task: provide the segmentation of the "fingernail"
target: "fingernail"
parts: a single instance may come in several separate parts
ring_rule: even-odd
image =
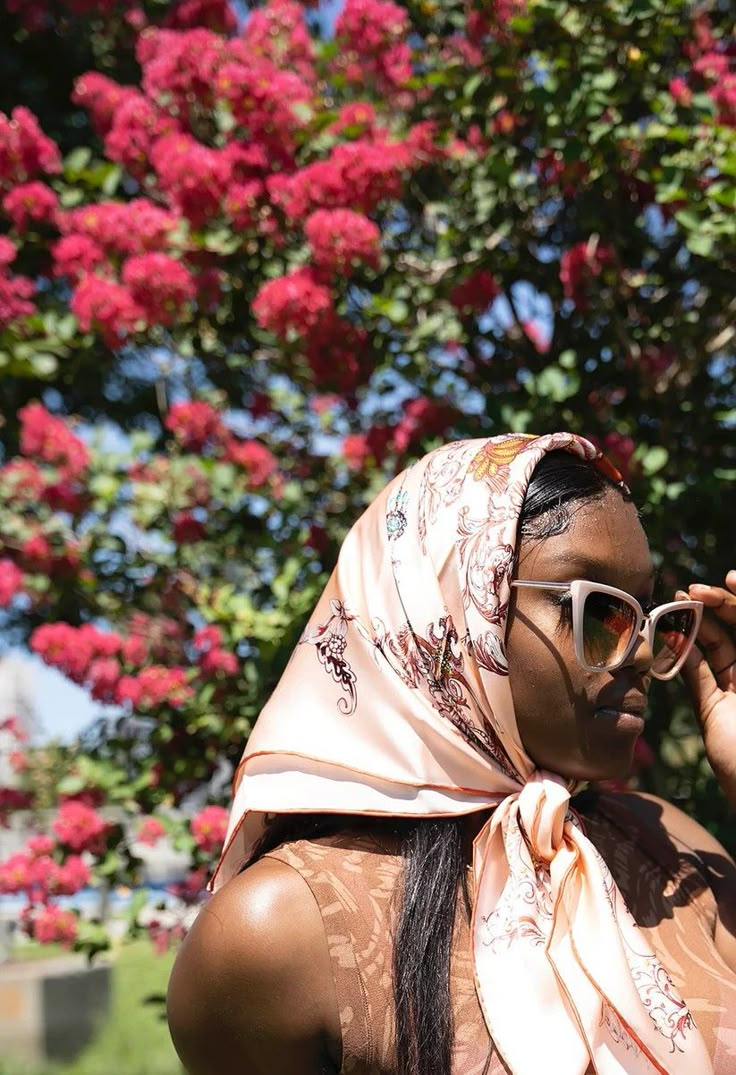
[[[688,599],[689,594],[682,590],[677,590],[675,594],[675,598],[679,600],[682,599]]]
[[[702,584],[691,584],[689,588],[690,593],[701,594],[706,594],[710,592],[712,588],[708,585]]]

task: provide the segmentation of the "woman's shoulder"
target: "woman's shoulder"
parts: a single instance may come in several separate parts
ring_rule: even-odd
[[[171,1035],[189,1075],[234,1075],[245,1070],[254,1075],[277,1070],[285,1075],[310,1075],[339,1069],[340,1026],[328,947],[321,915],[307,884],[297,871],[275,858],[263,858],[232,879],[203,907],[179,952],[170,980],[167,1004]]]
[[[717,838],[695,819],[670,802],[652,794],[633,792],[608,792],[600,796],[598,809],[610,816],[625,814],[630,828],[637,830],[642,846],[649,849],[661,862],[667,854],[686,859],[696,866],[715,899],[716,915],[714,926],[714,939],[719,952],[730,967],[736,971],[736,863]]]
[[[703,861],[710,855],[721,856],[726,862],[733,861],[718,839],[695,819],[667,800],[646,792],[636,791],[607,791],[599,794],[597,798],[598,807],[602,812],[626,816],[630,823],[644,835],[669,841],[679,848],[687,849]]]

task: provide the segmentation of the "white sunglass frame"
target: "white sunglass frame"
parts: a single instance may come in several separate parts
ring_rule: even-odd
[[[672,668],[663,674],[651,669],[651,673],[654,678],[665,681],[675,677],[686,660],[694,644],[702,621],[703,602],[691,600],[673,601],[657,606],[649,613],[645,613],[639,602],[633,596],[618,588],[585,580],[577,579],[570,582],[548,582],[532,580],[512,580],[511,587],[545,589],[559,591],[570,591],[572,598],[572,624],[576,659],[583,669],[594,672],[613,671],[622,666],[636,647],[642,634],[653,653],[654,631],[658,620],[664,615],[674,611],[693,610],[695,617],[693,630],[684,650]],[[622,655],[613,662],[605,665],[590,665],[585,660],[583,629],[585,600],[592,593],[602,593],[622,599],[636,612],[637,624],[630,641]]]

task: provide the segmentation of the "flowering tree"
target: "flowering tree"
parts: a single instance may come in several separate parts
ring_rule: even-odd
[[[736,475],[733,335],[736,63],[727,38],[728,5],[677,0],[438,0],[434,3],[346,0],[333,25],[307,3],[270,0],[240,24],[225,0],[93,4],[83,0],[7,1],[0,40],[19,73],[39,50],[62,53],[43,93],[23,79],[0,119],[0,365],[4,404],[0,477],[0,602],[10,631],[115,713],[94,729],[61,784],[52,845],[37,842],[0,873],[0,884],[31,896],[34,935],[72,937],[73,923],[51,909],[52,895],[84,882],[89,866],[111,878],[130,877],[136,863],[102,806],[140,814],[142,840],[161,835],[157,814],[206,782],[224,761],[236,762],[252,722],[284,666],[350,522],[392,472],[443,438],[568,428],[596,438],[631,482],[659,559],[665,591],[691,576],[717,579],[733,561],[722,491]],[[647,786],[679,799],[717,828],[725,814],[675,686],[654,698]],[[221,838],[224,812],[213,802],[183,836],[194,856],[187,893],[198,891]]]

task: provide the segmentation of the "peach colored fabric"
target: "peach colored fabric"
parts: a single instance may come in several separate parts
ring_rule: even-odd
[[[397,816],[457,815],[497,807],[475,842],[473,867],[476,893],[472,930],[474,970],[479,1001],[495,1047],[513,1075],[537,1075],[553,1054],[566,1075],[585,1075],[591,1063],[598,1075],[708,1075],[712,1070],[703,1040],[688,1010],[630,914],[606,866],[568,809],[571,788],[557,774],[536,770],[520,741],[513,707],[504,642],[518,518],[530,476],[543,454],[559,448],[578,454],[611,473],[613,468],[590,443],[565,432],[538,437],[515,435],[449,444],[429,454],[391,481],[347,534],[334,572],[277,687],[255,724],[234,784],[235,795],[224,853],[212,882],[217,888],[248,858],[267,813],[332,812]],[[675,1044],[662,1030],[662,1020],[677,1018],[682,1033]]]
[[[342,1051],[341,1075],[391,1075],[397,1071],[392,983],[393,937],[400,896],[402,865],[397,843],[380,832],[344,832],[337,835],[287,843],[267,853],[297,871],[309,888],[321,912],[331,961],[340,1019]],[[624,796],[607,794],[575,808],[581,812],[585,831],[609,866],[626,901],[651,946],[684,996],[700,1027],[716,1075],[732,1075],[736,1070],[736,976],[721,960],[713,941],[717,907],[701,864],[686,847],[676,846],[662,826],[655,823],[646,832]],[[451,954],[450,987],[454,1028],[451,1075],[505,1075],[506,1069],[492,1048],[475,989],[469,923],[463,898],[459,893]],[[681,1033],[677,1017],[663,1023],[663,1029],[676,1044]],[[559,1071],[550,1056],[544,1071]]]

